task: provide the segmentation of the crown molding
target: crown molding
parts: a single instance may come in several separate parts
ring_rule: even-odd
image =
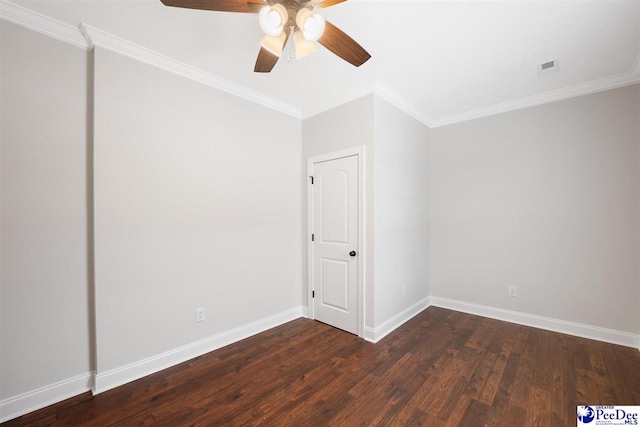
[[[616,75],[575,85],[568,87],[481,108],[437,119],[429,118],[409,101],[404,98],[380,80],[376,81],[373,93],[430,128],[435,128],[508,112],[559,101],[640,83],[640,53],[630,71]]]
[[[72,45],[86,50],[90,49],[79,28],[23,7],[5,0],[0,0],[0,18],[7,21],[43,34]]]
[[[432,119],[428,117],[411,103],[380,80],[376,81],[374,88],[375,94],[425,125],[430,128],[435,128],[499,114],[577,97],[626,86],[640,83],[640,53],[629,72],[616,75],[575,85],[568,87],[481,108],[437,119]]]
[[[303,116],[301,110],[297,108],[232,82],[159,53],[83,23],[78,28],[66,23],[13,3],[7,0],[0,0],[0,19],[13,23],[83,49],[90,50],[97,46],[149,64],[236,96],[299,119]]]
[[[433,120],[431,127],[439,127],[503,113],[559,101],[635,84],[640,82],[640,56],[632,69],[628,72],[559,89],[481,108],[463,113],[449,116],[439,119]]]
[[[411,103],[381,81],[377,80],[374,86],[374,91],[375,95],[386,101],[428,127],[433,127],[433,121],[429,118]]]
[[[222,91],[299,119],[303,116],[299,109],[230,81],[172,58],[139,45],[81,22],[80,27],[82,33],[91,47],[97,46],[157,67],[189,79],[193,80]]]
[[[362,91],[357,91],[333,103],[327,103],[304,114],[300,109],[215,75],[83,23],[76,27],[5,0],[0,0],[0,18],[46,35],[83,49],[90,50],[98,46],[157,67],[258,104],[298,119],[308,118],[368,94],[374,94],[430,128],[439,127],[526,108],[635,84],[640,82],[640,54],[629,72],[493,105],[436,119],[429,117],[409,101],[380,80]]]

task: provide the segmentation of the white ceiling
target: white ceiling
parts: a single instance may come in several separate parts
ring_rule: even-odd
[[[351,0],[319,11],[329,20],[358,41],[373,57],[358,69],[319,46],[319,52],[298,61],[283,57],[270,74],[254,74],[253,68],[262,35],[256,15],[192,10],[166,7],[157,0],[12,0],[12,2],[77,27],[81,22],[173,58],[299,109],[304,118],[368,93],[378,84],[386,94],[429,125],[439,125],[640,81],[640,0],[568,1],[387,1]],[[553,59],[559,62],[560,72],[538,77],[537,65]]]

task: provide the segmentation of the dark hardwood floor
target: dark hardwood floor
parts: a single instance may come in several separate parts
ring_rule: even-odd
[[[430,307],[377,344],[372,344],[321,323],[305,319],[296,320],[258,335],[94,397],[87,393],[8,422],[2,426],[89,425],[102,426],[121,425],[229,425],[316,426],[334,425],[461,426],[576,426],[576,404],[640,405],[640,354],[638,350],[517,325],[438,308]]]

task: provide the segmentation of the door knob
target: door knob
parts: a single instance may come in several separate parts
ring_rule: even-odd
[[[355,257],[356,255],[356,251],[350,251],[349,255],[352,257]]]

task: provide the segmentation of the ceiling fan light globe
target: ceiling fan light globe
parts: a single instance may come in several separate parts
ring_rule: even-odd
[[[302,30],[305,38],[310,41],[316,41],[323,35],[325,28],[325,20],[320,14],[314,14],[305,20],[304,27]]]
[[[316,41],[321,37],[324,32],[325,26],[325,20],[321,15],[313,13],[310,9],[303,8],[298,11],[296,18],[296,26],[302,31],[304,38],[310,41]]]
[[[304,28],[306,20],[313,15],[313,13],[310,9],[306,8],[302,8],[297,12],[296,17],[296,24],[301,30]]]
[[[268,21],[268,25],[271,27],[280,27],[282,23],[280,17],[280,15],[275,11],[271,10],[267,16]]]
[[[277,4],[273,6],[264,6],[259,13],[259,24],[264,33],[273,37],[279,36],[283,31],[284,25],[288,19],[288,14],[285,8],[282,4]]]

